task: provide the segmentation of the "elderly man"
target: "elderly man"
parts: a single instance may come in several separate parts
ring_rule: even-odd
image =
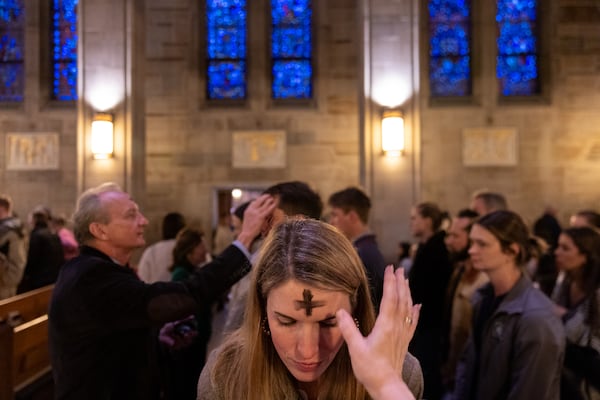
[[[79,198],[74,217],[74,232],[81,246],[81,254],[64,265],[54,290],[49,313],[49,337],[56,399],[155,399],[159,397],[157,370],[155,363],[156,334],[161,324],[186,317],[198,309],[198,305],[212,302],[225,290],[250,270],[247,251],[267,217],[272,213],[275,204],[271,196],[262,196],[250,205],[245,214],[244,224],[236,242],[211,263],[193,274],[188,281],[150,284],[143,283],[128,266],[133,251],[144,245],[144,230],[148,222],[129,195],[113,184],[105,184],[87,191]]]

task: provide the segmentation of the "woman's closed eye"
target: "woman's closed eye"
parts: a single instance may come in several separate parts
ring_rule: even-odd
[[[289,318],[278,317],[277,320],[278,323],[282,326],[291,326],[295,324],[296,322],[296,320]]]

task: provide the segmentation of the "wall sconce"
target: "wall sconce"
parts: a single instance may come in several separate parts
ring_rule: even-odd
[[[111,114],[99,113],[94,116],[91,126],[91,149],[94,159],[107,159],[113,156],[114,136],[113,118]]]
[[[385,155],[397,157],[404,153],[404,119],[400,110],[385,110],[382,115],[381,128],[381,136],[382,150]]]

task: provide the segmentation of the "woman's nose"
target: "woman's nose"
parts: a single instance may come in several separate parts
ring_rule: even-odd
[[[302,360],[316,361],[318,355],[319,341],[319,331],[318,327],[314,327],[309,325],[301,327],[300,331],[298,334],[297,351]]]

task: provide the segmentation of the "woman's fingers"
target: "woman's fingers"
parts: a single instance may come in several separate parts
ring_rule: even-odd
[[[347,344],[350,349],[357,348],[364,339],[364,338],[357,327],[353,319],[346,310],[342,309],[337,311],[336,316],[337,322],[343,337]]]
[[[380,315],[384,316],[388,319],[393,319],[396,317],[398,310],[398,297],[397,278],[394,273],[394,269],[392,265],[388,265],[385,270],[384,276],[383,293],[382,299],[380,307]]]

